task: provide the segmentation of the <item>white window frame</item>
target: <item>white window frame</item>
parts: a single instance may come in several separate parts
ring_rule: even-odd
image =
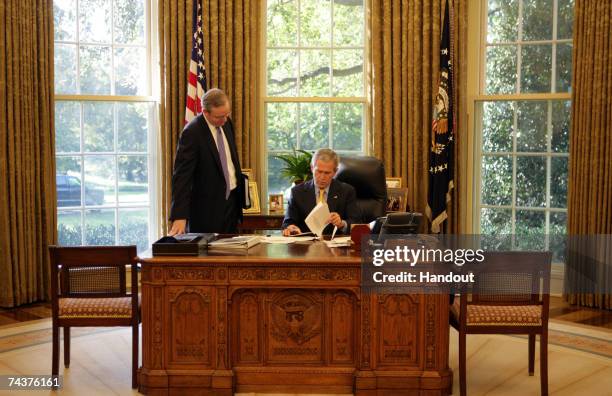
[[[285,150],[269,150],[267,135],[267,107],[269,103],[298,103],[297,118],[299,124],[300,117],[300,103],[323,103],[332,105],[338,103],[351,103],[362,104],[363,108],[361,146],[363,151],[349,150],[338,150],[338,154],[367,154],[369,150],[367,139],[369,127],[368,106],[366,94],[368,68],[366,64],[368,59],[367,32],[367,14],[368,0],[364,0],[363,7],[364,16],[363,37],[363,46],[349,46],[335,47],[334,42],[334,1],[331,2],[331,37],[330,46],[302,46],[300,38],[301,32],[301,19],[300,10],[301,0],[297,0],[298,14],[296,46],[268,46],[267,39],[267,6],[268,0],[263,0],[262,5],[262,46],[261,57],[263,65],[259,78],[261,82],[262,92],[260,111],[260,125],[261,135],[260,146],[263,154],[260,160],[259,167],[262,171],[258,178],[263,192],[263,197],[267,197],[268,187],[268,158],[269,154],[288,152]],[[298,56],[297,69],[297,86],[299,90],[301,71],[300,55],[302,50],[330,50],[330,65],[333,66],[334,50],[363,50],[363,67],[362,72],[363,96],[351,97],[335,97],[331,96],[319,97],[287,96],[268,96],[267,87],[268,65],[267,58],[268,50],[295,50]],[[333,144],[333,119],[332,114],[330,110],[328,143],[331,148]],[[333,67],[330,67],[330,88],[333,89]],[[300,144],[300,134],[298,134],[296,144]]]
[[[119,241],[119,211],[127,209],[148,209],[148,230],[149,242],[155,241],[159,235],[158,200],[158,176],[159,170],[157,153],[159,149],[159,121],[158,117],[159,97],[159,87],[153,84],[152,75],[158,75],[157,34],[153,27],[157,22],[158,0],[144,0],[145,10],[144,45],[136,44],[114,44],[114,8],[111,0],[111,43],[99,43],[79,42],[79,4],[80,0],[76,0],[76,35],[74,41],[54,40],[54,44],[68,44],[76,46],[76,90],[80,93],[80,65],[79,50],[81,45],[103,46],[110,47],[111,51],[111,91],[111,95],[87,94],[54,94],[55,102],[78,102],[80,107],[79,126],[81,143],[79,152],[56,153],[54,158],[63,157],[79,157],[81,162],[81,183],[85,180],[85,157],[96,156],[144,155],[142,152],[121,152],[117,150],[117,112],[113,110],[114,148],[113,152],[98,152],[85,154],[83,138],[83,103],[87,102],[126,103],[144,103],[149,104],[147,150],[148,182],[148,189],[149,201],[148,205],[136,204],[132,205],[119,203],[118,174],[116,166],[114,171],[115,179],[115,202],[112,206],[106,205],[98,207],[86,205],[83,194],[80,206],[56,207],[56,213],[72,211],[78,211],[81,215],[81,243],[85,242],[85,211],[93,209],[114,209],[115,241]],[[146,91],[149,95],[114,95],[115,90],[114,61],[114,51],[116,47],[123,48],[129,47],[138,48],[145,48],[146,60]],[[85,194],[83,187],[80,193]]]
[[[506,45],[510,43],[487,43],[487,14],[488,0],[482,0],[478,2],[470,2],[468,12],[468,42],[478,43],[468,46],[468,59],[477,59],[474,63],[468,62],[468,74],[467,78],[468,90],[468,127],[469,131],[464,152],[473,161],[468,161],[468,168],[462,172],[468,182],[467,191],[463,191],[459,199],[465,199],[473,204],[467,206],[463,232],[476,234],[480,233],[480,213],[483,208],[512,209],[512,231],[514,232],[516,210],[546,211],[546,230],[549,230],[549,214],[556,212],[567,212],[567,209],[550,208],[550,160],[555,157],[569,157],[568,153],[551,152],[551,102],[557,100],[571,100],[571,93],[554,93],[556,78],[556,43],[571,43],[572,39],[556,40],[558,0],[553,0],[554,13],[553,18],[553,40],[522,42],[522,28],[518,33],[517,42],[510,44],[517,47],[517,74],[516,91],[520,93],[521,69],[521,53],[520,49],[523,44],[552,44],[551,93],[541,93],[485,94],[486,84],[486,53],[488,47]],[[482,145],[482,107],[485,102],[495,102],[499,101],[513,102],[528,101],[546,101],[548,106],[547,117],[547,152],[516,152],[516,135],[513,134],[512,150],[507,152],[495,152],[489,156],[508,155],[513,159],[512,180],[513,195],[511,205],[498,206],[481,204],[481,170],[483,154]],[[545,157],[547,162],[546,206],[541,208],[516,206],[516,155]],[[518,22],[522,20],[522,7],[523,1],[519,0]],[[517,124],[517,113],[514,112],[514,129]]]

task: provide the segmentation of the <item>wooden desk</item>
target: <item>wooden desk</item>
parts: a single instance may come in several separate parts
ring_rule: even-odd
[[[449,327],[448,322],[448,295],[401,294],[395,295],[365,294],[360,287],[360,255],[346,248],[330,249],[320,241],[307,244],[277,245],[260,244],[250,249],[247,255],[211,255],[196,257],[142,257],[142,367],[140,371],[140,392],[153,395],[231,395],[235,392],[350,393],[362,395],[447,395],[452,385],[452,373],[448,366]]]

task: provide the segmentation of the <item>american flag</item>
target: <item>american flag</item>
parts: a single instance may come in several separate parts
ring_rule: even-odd
[[[204,40],[202,28],[202,21],[200,0],[193,0],[193,25],[192,48],[189,69],[187,92],[185,120],[185,125],[198,115],[202,110],[201,105],[201,99],[206,89],[206,73],[203,54],[203,44]]]

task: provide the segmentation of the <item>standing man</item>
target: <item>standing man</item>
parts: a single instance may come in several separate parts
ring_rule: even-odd
[[[169,232],[170,236],[187,232],[203,232],[236,233],[238,223],[242,218],[242,210],[244,198],[242,175],[236,147],[234,129],[230,118],[230,106],[228,96],[219,88],[211,88],[202,98],[202,112],[186,125],[181,134],[178,144],[172,179],[172,200],[170,214],[172,226]]]
[[[305,219],[316,205],[320,202],[328,203],[330,214],[328,223],[338,227],[339,232],[346,234],[350,231],[350,223],[361,223],[361,214],[356,202],[356,193],[354,188],[349,184],[333,179],[337,171],[339,162],[338,156],[333,150],[325,148],[317,150],[312,157],[311,164],[313,179],[293,187],[282,227],[284,236],[309,231],[305,223]]]

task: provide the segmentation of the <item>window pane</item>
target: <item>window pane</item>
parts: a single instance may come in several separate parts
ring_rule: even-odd
[[[300,34],[301,46],[329,46],[331,42],[331,4],[329,0],[300,0]]]
[[[267,0],[267,40],[268,46],[293,46],[297,45],[298,0]]]
[[[552,101],[552,136],[551,147],[553,152],[568,152],[569,148],[569,133],[570,129],[571,101]]]
[[[487,43],[498,42],[511,42],[517,40],[518,12],[518,0],[489,0],[488,2]]]
[[[81,211],[58,211],[58,244],[64,246],[77,246],[82,245],[82,234],[81,215]]]
[[[364,12],[363,0],[357,1],[347,2],[334,1],[333,5],[334,35],[334,46],[364,46],[363,38]]]
[[[93,205],[116,204],[115,193],[115,163],[113,156],[86,156],[84,164],[85,170],[85,205],[89,206]]]
[[[269,50],[267,54],[268,56],[268,82],[267,87],[269,96],[297,96],[297,81],[298,59],[296,51],[278,50]]]
[[[146,251],[149,247],[148,209],[144,208],[145,209],[120,209],[118,214],[119,230],[119,239],[118,243],[121,245],[136,245],[138,252]]]
[[[144,44],[145,36],[144,30],[145,28],[145,12],[143,0],[114,0],[114,40],[118,43]]]
[[[547,102],[539,101],[525,101],[523,102],[518,102],[517,141],[517,152],[546,152],[547,122]]]
[[[481,200],[482,204],[493,205],[510,205],[512,196],[512,160],[510,156],[484,156],[482,166],[482,193]]]
[[[557,36],[558,39],[571,39],[573,36],[574,5],[574,0],[557,0],[558,4]]]
[[[326,50],[302,50],[300,56],[300,96],[330,96],[331,81],[330,70],[330,51]]]
[[[104,210],[86,210],[84,219],[85,227],[85,245],[115,245],[115,209],[106,209]]]
[[[282,176],[281,170],[284,166],[284,162],[276,157],[275,159],[275,153],[268,154],[268,190],[269,194],[276,194],[285,193],[285,190],[289,190],[291,186],[290,180]]]
[[[322,147],[329,147],[329,109],[330,105],[327,103],[302,103],[300,106],[300,148],[306,150],[316,150]]]
[[[546,232],[545,227],[545,211],[516,210],[516,218],[515,233],[519,236],[516,240],[516,244],[520,249],[529,250],[543,250],[545,247],[545,237]]]
[[[268,148],[271,150],[284,150],[297,147],[297,103],[267,103],[266,125]]]
[[[110,47],[98,46],[80,46],[80,86],[81,94],[111,94],[111,83],[110,79],[111,73],[111,56]]]
[[[556,69],[556,92],[568,92],[571,90],[572,70],[572,44],[570,43],[566,44],[560,43],[555,47],[557,48]]]
[[[93,43],[93,42],[104,43],[111,43],[111,17],[112,13],[111,6],[111,0],[79,0],[79,38],[80,42]]]
[[[549,227],[549,233],[551,236],[550,248],[553,253],[553,262],[565,262],[567,226],[567,212],[553,212],[550,214]]]
[[[568,175],[568,157],[553,157],[551,160],[551,175],[550,194],[551,192],[550,203],[551,207],[556,208],[567,208],[567,197]]]
[[[118,124],[118,151],[123,152],[146,152],[148,147],[148,113],[152,105],[144,103],[135,103],[115,102],[117,114]]]
[[[552,68],[551,49],[551,44],[543,45],[526,45],[522,46],[521,54],[522,58],[521,77],[521,92],[526,93],[542,93],[551,91],[551,72]]]
[[[516,46],[493,46],[487,48],[486,65],[486,94],[502,94],[515,93],[516,89],[517,69]]]
[[[483,151],[487,152],[512,151],[512,138],[514,111],[512,102],[489,102],[483,104]]]
[[[363,50],[335,50],[333,53],[333,81],[334,89],[333,96],[338,97],[363,96]]]
[[[114,152],[113,112],[113,104],[106,102],[83,102],[83,128],[84,152]]]
[[[77,90],[76,51],[76,45],[59,44],[55,44],[54,51],[54,74],[55,94],[75,94]]]
[[[483,208],[481,211],[481,234],[492,235],[507,235],[512,233],[512,211],[509,209],[505,209]]]
[[[333,137],[333,149],[341,151],[362,151],[363,121],[363,104],[359,103],[334,103],[332,107]]]
[[[546,203],[546,161],[545,157],[530,157],[518,156],[516,162],[517,166],[516,175],[516,202],[517,206],[534,207],[545,207]]]
[[[114,59],[115,65],[115,95],[148,95],[146,84],[147,77],[145,49],[141,47],[128,47],[122,48],[115,48],[115,55]]]
[[[55,137],[56,151],[57,153],[68,152],[80,152],[80,106],[79,102],[55,101]]]
[[[81,206],[81,198],[82,194],[81,189],[81,161],[80,157],[64,156],[58,156],[56,159],[56,180],[57,202],[57,207],[77,206]]]
[[[148,186],[148,166],[147,161],[148,159],[146,155],[131,155],[127,156],[118,156],[118,176],[119,202],[123,204],[149,204]]]
[[[553,10],[553,0],[523,0],[523,41],[546,40],[552,40]]]
[[[76,38],[76,0],[53,0],[54,30],[54,39],[64,41],[74,41]]]

